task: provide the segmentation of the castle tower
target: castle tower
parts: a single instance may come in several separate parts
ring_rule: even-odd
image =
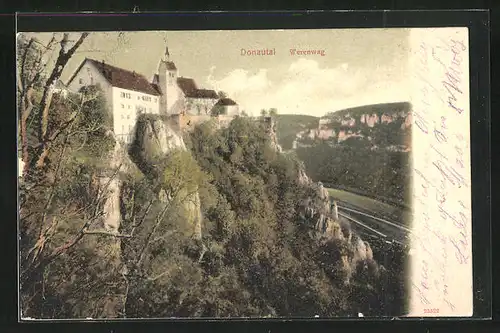
[[[177,84],[178,72],[177,68],[174,63],[170,59],[170,54],[167,45],[164,54],[159,63],[158,68],[158,83],[162,93],[162,95],[160,98],[160,114],[168,115],[172,113],[172,108],[178,100],[178,93]]]

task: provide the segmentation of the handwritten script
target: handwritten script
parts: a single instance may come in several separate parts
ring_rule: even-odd
[[[435,29],[412,29],[411,34],[412,101],[413,113],[412,141],[413,167],[413,213],[414,217],[411,236],[412,258],[410,316],[463,316],[472,315],[472,281],[471,212],[469,120],[468,31],[464,28],[437,28]]]

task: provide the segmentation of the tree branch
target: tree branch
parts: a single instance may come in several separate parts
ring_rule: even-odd
[[[52,97],[52,86],[60,77],[67,63],[74,53],[87,37],[90,33],[82,33],[76,43],[66,52],[65,48],[68,41],[68,33],[64,33],[61,43],[59,54],[54,67],[49,77],[46,82],[40,104],[40,108],[42,111],[39,116],[39,140],[42,144],[40,156],[37,163],[37,167],[43,167],[47,156],[46,149],[47,151],[47,134],[49,110]]]
[[[88,231],[85,230],[84,229],[83,234],[88,235],[101,235],[114,237],[119,238],[132,238],[133,236],[134,235],[128,234],[122,234],[114,232],[110,232],[105,230],[96,230]]]

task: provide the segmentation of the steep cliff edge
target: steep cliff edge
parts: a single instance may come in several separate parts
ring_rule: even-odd
[[[157,167],[165,156],[174,151],[180,150],[184,152],[188,151],[182,137],[166,124],[159,116],[147,115],[143,115],[139,117],[136,126],[136,134],[135,139],[130,149],[130,154],[134,162],[141,171],[154,182],[163,177],[162,172]],[[186,197],[183,203],[186,213],[187,222],[192,228],[193,236],[198,239],[201,239],[202,219],[200,207],[200,200],[198,192],[194,192]],[[164,191],[159,190],[157,194],[162,201],[168,200]]]
[[[168,200],[162,190],[156,190],[154,179],[161,176],[161,170],[156,169],[156,164],[171,152],[176,150],[187,151],[183,139],[159,118],[148,115],[140,118],[137,123],[135,140],[129,152],[126,147],[117,141],[114,149],[105,158],[108,168],[103,173],[94,176],[93,185],[91,189],[95,195],[102,197],[102,214],[97,222],[89,231],[96,231],[103,230],[107,232],[118,234],[123,228],[122,222],[132,213],[125,208],[131,199],[123,180],[132,175],[149,178],[151,179],[151,187],[159,199],[164,202]],[[185,212],[182,217],[186,220],[182,223],[190,227],[194,239],[201,239],[202,219],[200,207],[201,206],[199,193],[195,192],[184,199],[183,204]],[[110,131],[109,135],[114,135]]]
[[[374,264],[378,267],[373,258],[373,252],[369,243],[365,241],[358,235],[353,233],[347,220],[341,220],[338,215],[337,204],[331,200],[328,191],[321,182],[314,182],[306,173],[304,164],[300,163],[298,168],[297,177],[298,183],[308,188],[309,195],[305,197],[300,204],[299,213],[303,220],[313,227],[314,232],[312,236],[321,242],[336,241],[344,242],[345,246],[349,249],[350,255],[342,252],[340,261],[342,270],[346,273],[344,283],[348,284],[352,275],[356,270],[360,262],[368,262]],[[278,135],[276,132],[276,123],[274,119],[268,118],[266,122],[267,126],[267,134],[271,140],[271,147],[277,152],[283,154],[281,146],[278,143]]]
[[[321,117],[316,117],[301,115],[278,115],[278,128],[280,144],[285,150],[311,146],[319,142],[326,142],[332,145],[340,145],[355,140],[362,141],[365,146],[370,146],[374,149],[384,149],[396,151],[405,151],[411,148],[411,139],[410,134],[412,119],[411,112],[411,104],[406,102],[398,102],[360,106],[328,113]]]

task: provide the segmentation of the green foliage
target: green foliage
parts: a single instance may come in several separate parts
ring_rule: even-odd
[[[318,128],[319,124],[319,118],[317,117],[305,115],[277,115],[276,119],[278,138],[278,142],[285,150],[292,149],[293,142],[295,139],[298,132],[309,129],[314,129]]]
[[[101,207],[98,198],[99,181],[97,176],[110,169],[109,154],[115,145],[113,137],[107,134],[110,124],[106,117],[107,112],[101,92],[95,89],[91,94],[86,91],[79,95],[73,94],[65,99],[55,95],[49,109],[48,134],[57,133],[52,139],[47,159],[47,167],[41,172],[32,167],[24,180],[20,189],[21,201],[21,216],[20,220],[22,265],[21,290],[24,315],[41,318],[94,316],[99,317],[109,316],[113,302],[111,294],[119,293],[120,283],[116,282],[115,287],[110,287],[112,281],[119,281],[116,275],[106,272],[104,268],[113,270],[119,263],[119,245],[115,242],[110,242],[103,239],[79,238],[84,226],[94,214],[97,207]],[[31,136],[36,134],[38,124],[36,117],[29,119]],[[31,152],[33,158],[37,157],[36,141],[33,139]],[[53,257],[58,250],[67,247],[68,249]]]
[[[226,109],[223,107],[225,106],[217,105],[213,107],[211,111],[211,116],[217,116],[226,114]]]
[[[164,167],[162,183],[162,187],[168,191],[166,192],[172,195],[179,192],[181,189],[186,191],[189,193],[196,191],[198,187],[205,179],[205,174],[200,169],[196,162],[188,151],[178,150],[174,150],[168,154],[163,163]]]
[[[353,262],[353,245],[344,240],[325,241],[314,237],[314,222],[303,217],[301,203],[307,198],[315,199],[312,189],[299,183],[299,172],[303,164],[295,153],[280,154],[272,148],[264,124],[248,117],[237,117],[225,129],[217,130],[208,122],[197,126],[185,140],[189,150],[173,149],[165,154],[158,153],[145,165],[138,165],[144,178],[130,172],[120,176],[122,183],[120,197],[121,224],[119,232],[124,238],[87,235],[74,248],[41,270],[35,284],[25,284],[21,292],[27,314],[36,317],[189,317],[240,317],[321,316],[356,315],[361,308],[366,315],[388,314],[399,315],[399,308],[377,307],[375,302],[384,302],[385,273],[375,262],[366,262],[353,269],[346,263]],[[94,187],[102,168],[81,158],[89,156],[96,160],[93,148],[98,141],[106,138],[105,133],[97,131],[96,142],[90,135],[78,154],[72,151],[64,154],[64,164],[56,176],[65,181],[59,182],[48,210],[49,218],[63,218],[48,247],[52,249],[65,244],[77,235],[93,211],[99,212],[100,205],[91,205],[98,195]],[[32,245],[29,240],[36,240],[38,222],[52,188],[46,187],[33,193],[28,202],[33,205],[33,217],[22,220],[24,254]],[[105,125],[107,120],[96,98],[80,115],[81,125],[94,121]],[[191,221],[198,212],[203,216],[202,239],[193,238]],[[146,115],[139,121],[152,126],[160,118]],[[394,304],[401,304],[402,292],[391,299]],[[142,133],[138,133],[135,149],[140,148]],[[71,113],[71,108],[64,109],[61,105],[60,114]],[[44,291],[32,296],[30,288]],[[136,162],[144,152],[136,149]],[[75,140],[70,143],[75,147],[83,143]],[[200,200],[199,211],[195,200],[197,194]],[[346,286],[347,278],[353,282]],[[138,132],[145,129],[138,125]]]
[[[392,152],[384,150],[370,150],[361,142],[354,139],[345,146],[331,146],[326,143],[315,145],[311,147],[299,147],[296,151],[299,157],[304,161],[308,175],[313,179],[328,184],[332,184],[332,187],[350,189],[378,197],[387,198],[404,205],[407,201],[410,178],[410,166],[409,153],[403,152]]]
[[[197,127],[190,135],[190,147],[200,167],[211,176],[210,196],[212,204],[203,210],[205,227],[204,242],[209,245],[200,264],[209,282],[231,277],[232,284],[218,284],[226,293],[215,292],[220,298],[203,303],[208,309],[198,311],[201,315],[248,316],[331,316],[352,314],[360,308],[359,300],[353,298],[349,289],[343,282],[352,274],[344,262],[352,259],[353,250],[347,242],[341,240],[324,243],[319,242],[309,236],[312,225],[300,218],[298,206],[302,199],[311,195],[308,188],[298,184],[298,174],[301,163],[296,154],[278,154],[271,150],[262,125],[247,119],[241,118],[233,121],[227,129],[214,131],[203,125]],[[378,278],[370,270],[366,275],[358,274],[352,279],[361,286],[365,286],[368,280]],[[373,306],[366,314],[382,313]],[[384,292],[380,288],[373,292],[379,296]],[[250,305],[241,309],[242,301]],[[202,202],[209,198],[202,194]]]

